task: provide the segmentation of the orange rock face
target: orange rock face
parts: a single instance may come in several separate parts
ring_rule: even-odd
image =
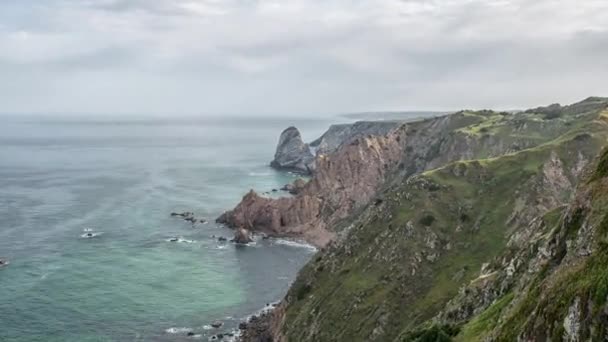
[[[283,236],[303,239],[317,246],[324,246],[335,237],[335,233],[326,227],[346,217],[356,208],[369,202],[375,194],[377,189],[385,180],[385,176],[389,171],[394,170],[401,155],[401,148],[396,135],[361,138],[348,145],[344,146],[331,155],[317,155],[317,170],[311,181],[308,182],[296,196],[274,199],[263,197],[252,191],[245,195],[235,209],[224,214],[217,220],[234,227],[242,227],[249,230],[265,233],[272,236]]]

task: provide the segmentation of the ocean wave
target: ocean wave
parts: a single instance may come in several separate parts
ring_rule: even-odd
[[[197,242],[194,240],[190,240],[179,237],[180,238],[170,238],[166,239],[167,242],[171,242],[188,243],[193,243]]]
[[[248,176],[257,177],[261,177],[270,176],[273,174],[269,172],[250,172],[249,171]]]
[[[305,242],[283,239],[274,239],[273,242],[275,244],[288,246],[298,248],[304,248],[314,252],[318,251],[316,250],[318,249],[314,246]]]

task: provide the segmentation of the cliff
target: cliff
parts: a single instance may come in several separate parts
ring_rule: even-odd
[[[262,201],[249,194],[250,203],[242,203],[231,214],[231,222],[261,229],[270,227],[248,219],[259,217],[261,211],[273,210],[279,235],[301,226],[296,235],[305,236],[309,230],[329,233],[328,243],[301,272],[276,311],[264,318],[259,330],[245,330],[244,341],[494,341],[599,340],[608,335],[606,231],[606,205],[608,198],[608,152],[593,162],[608,140],[608,99],[591,98],[573,105],[545,110],[534,110],[511,115],[485,111],[466,111],[443,117],[406,124],[386,136],[359,139],[322,159],[315,176],[306,186],[306,197],[315,204],[307,208],[294,206],[305,197]],[[285,212],[298,222],[280,221]],[[337,188],[349,195],[338,194]]]
[[[548,120],[543,113],[527,113],[509,114],[490,111],[463,111],[450,115],[403,124],[386,134],[360,137],[341,145],[334,151],[327,154],[317,154],[315,172],[312,178],[295,197],[271,199],[249,192],[237,206],[220,217],[217,221],[233,227],[241,227],[275,236],[282,236],[303,239],[321,247],[332,241],[347,224],[346,219],[369,203],[372,199],[376,199],[379,190],[395,181],[399,182],[411,176],[440,166],[453,161],[495,157],[540,145],[558,137],[571,129],[574,123],[591,121],[592,116],[579,111],[581,104],[564,108],[563,117]]]
[[[350,143],[359,138],[370,136],[376,136],[385,135],[394,130],[400,126],[401,121],[360,121],[353,123],[331,125],[329,129],[320,137],[309,144],[305,144],[298,129],[294,127],[290,127],[284,130],[280,136],[274,157],[270,165],[276,169],[293,171],[305,174],[313,174],[316,168],[315,156],[327,154],[336,151],[340,146]]]
[[[400,121],[359,121],[352,124],[341,124],[331,125],[329,129],[320,137],[309,145],[315,150],[317,154],[327,154],[336,151],[341,145],[350,143],[357,139],[369,136],[383,136],[398,128],[403,123]]]

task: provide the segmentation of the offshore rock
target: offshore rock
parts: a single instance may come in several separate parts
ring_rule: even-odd
[[[289,170],[308,174],[313,172],[314,168],[314,156],[311,152],[309,146],[303,142],[301,135],[297,128],[292,126],[283,131],[280,137],[273,161],[269,164],[274,168],[284,170]]]
[[[230,241],[240,244],[247,244],[253,241],[248,230],[241,228],[235,230],[235,234],[233,240]]]

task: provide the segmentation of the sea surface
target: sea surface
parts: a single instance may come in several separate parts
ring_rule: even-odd
[[[299,269],[315,253],[313,248],[280,240],[260,240],[252,246],[242,247],[216,241],[219,236],[231,237],[232,231],[213,222],[225,210],[232,208],[250,188],[264,193],[294,180],[295,175],[275,171],[269,167],[280,132],[289,125],[299,126],[307,142],[317,138],[333,120],[243,119],[121,120],[12,117],[0,123],[0,258],[10,259],[10,266],[0,268],[0,341],[184,341],[194,339],[185,335],[191,330],[202,340],[234,329],[240,320],[282,297]],[[193,225],[169,214],[192,210],[198,218],[206,218],[209,223]],[[225,323],[221,329],[211,329],[208,324],[219,319]],[[85,238],[88,229],[96,236]],[[169,242],[175,236],[183,242]]]

